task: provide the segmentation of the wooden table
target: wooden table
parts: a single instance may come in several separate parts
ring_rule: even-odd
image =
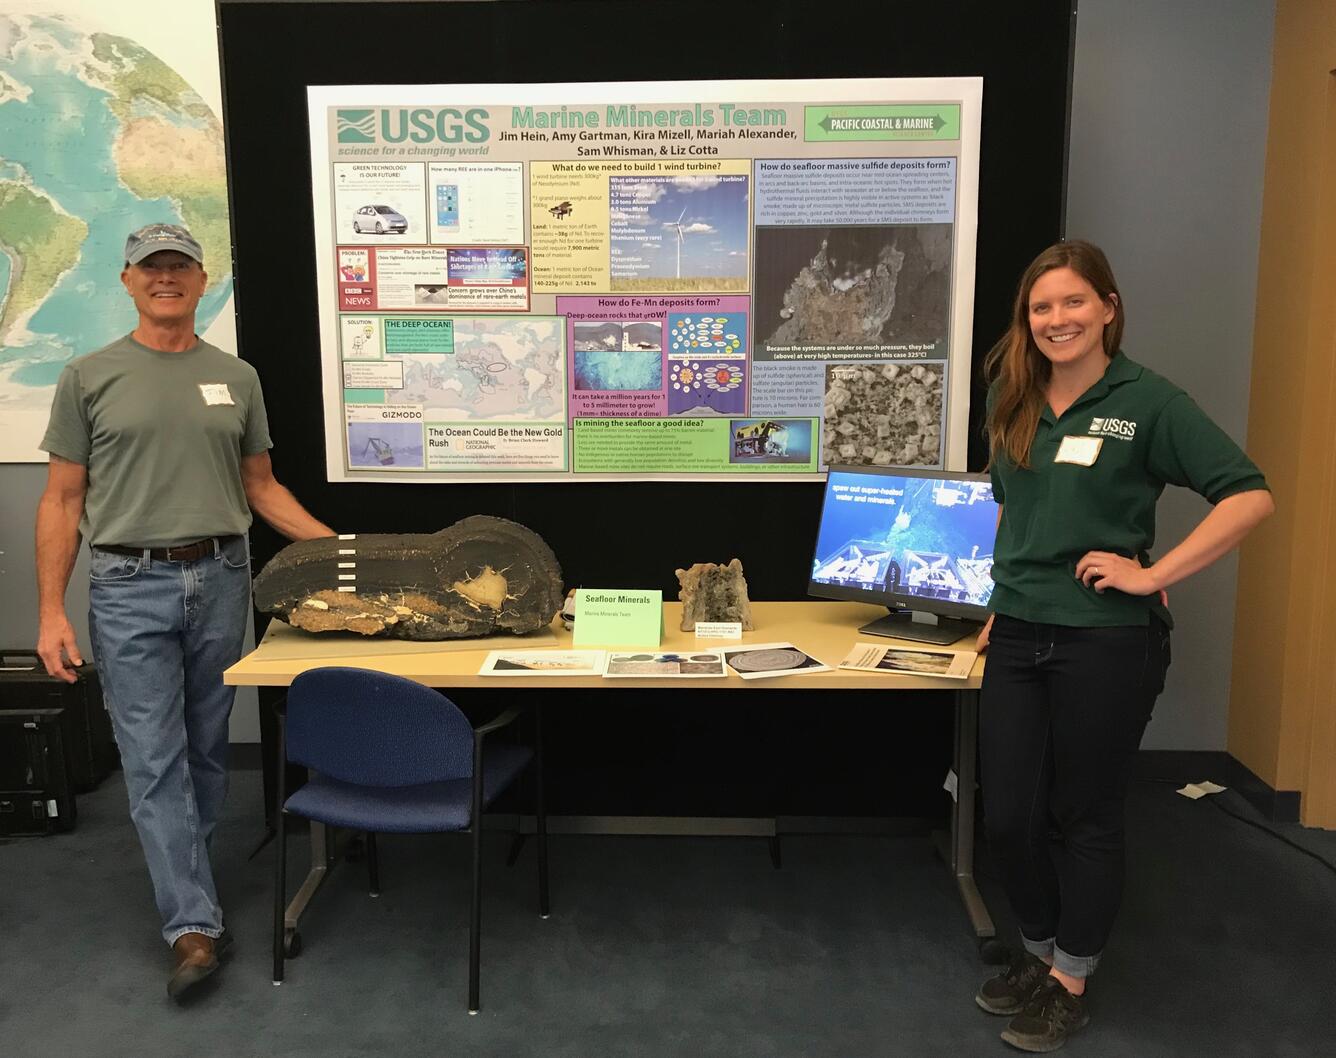
[[[476,675],[487,652],[494,649],[572,649],[572,634],[557,626],[536,636],[430,643],[368,639],[352,635],[314,636],[273,620],[257,648],[223,673],[226,685],[284,687],[303,671],[321,666],[344,665],[393,673],[439,689],[585,688],[617,691],[685,685],[691,689],[727,689],[748,693],[805,688],[878,693],[924,689],[953,694],[955,711],[953,764],[959,795],[953,795],[950,833],[938,836],[938,848],[954,875],[977,939],[981,944],[995,935],[993,922],[979,892],[973,875],[978,697],[984,661],[978,658],[968,678],[961,680],[844,670],[746,681],[730,671],[725,678],[679,681],[649,678],[554,677],[529,675],[514,677]],[[742,644],[789,642],[834,667],[857,642],[884,642],[857,632],[859,626],[884,615],[885,609],[857,602],[753,602],[754,631],[743,633]],[[323,826],[312,825],[312,869],[288,910],[288,924],[291,929],[333,862]],[[665,603],[662,650],[687,651],[736,647],[737,641],[697,640],[693,633],[679,631],[680,603]],[[952,649],[884,639],[910,648]],[[959,650],[973,647],[968,639],[956,645]]]

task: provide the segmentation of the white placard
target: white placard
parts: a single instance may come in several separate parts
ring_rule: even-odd
[[[716,639],[741,640],[743,628],[741,622],[696,622],[694,633],[697,639]]]

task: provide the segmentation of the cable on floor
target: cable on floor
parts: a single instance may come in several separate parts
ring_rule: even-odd
[[[1330,872],[1336,875],[1336,864],[1267,825],[1256,820],[1250,819],[1226,807],[1219,799],[1217,795],[1210,795],[1209,799],[1216,809],[1230,817],[1270,836],[1318,862]],[[1146,778],[1138,781],[1175,786],[1181,785],[1175,780]]]

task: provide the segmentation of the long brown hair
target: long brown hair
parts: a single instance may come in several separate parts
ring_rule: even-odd
[[[1018,467],[1027,467],[1029,452],[1044,405],[1052,366],[1035,344],[1029,322],[1029,301],[1031,290],[1042,275],[1058,268],[1069,268],[1092,286],[1103,303],[1113,305],[1114,317],[1103,329],[1103,349],[1111,359],[1120,347],[1124,324],[1123,304],[1107,258],[1097,246],[1079,239],[1052,245],[1040,253],[1022,273],[1008,329],[987,354],[984,367],[987,380],[997,382],[995,399],[986,426],[992,461],[1003,455]]]

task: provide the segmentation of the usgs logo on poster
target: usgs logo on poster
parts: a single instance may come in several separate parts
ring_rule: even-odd
[[[1132,421],[1111,417],[1105,418],[1093,417],[1088,432],[1090,434],[1111,437],[1119,439],[1130,440],[1134,437],[1137,424]]]
[[[482,143],[489,139],[490,131],[485,123],[490,113],[484,108],[472,108],[462,111],[451,107],[425,108],[340,109],[336,110],[336,140],[341,144],[400,143],[404,142],[423,143]]]

